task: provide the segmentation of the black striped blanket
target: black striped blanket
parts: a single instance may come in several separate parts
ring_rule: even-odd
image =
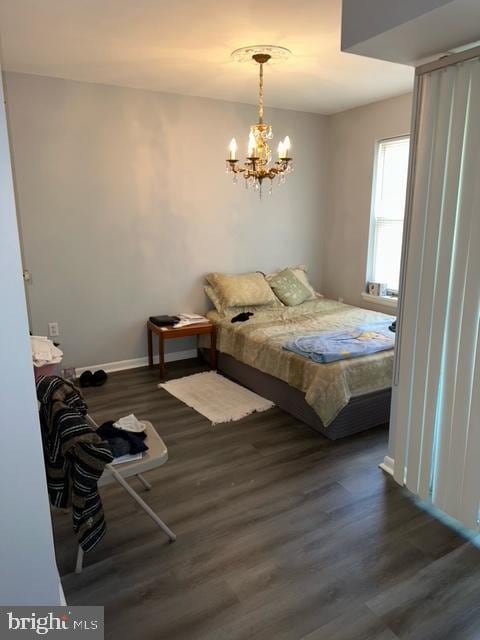
[[[95,432],[85,418],[87,407],[79,391],[73,384],[57,376],[40,377],[37,383],[37,397],[40,404],[40,417],[49,496],[52,505],[61,508],[72,507],[73,527],[83,551],[90,551],[104,536],[106,528],[102,505],[97,484],[106,464],[112,461],[112,454],[107,444]]]

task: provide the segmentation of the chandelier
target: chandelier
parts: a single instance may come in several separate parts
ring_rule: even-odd
[[[284,183],[286,175],[293,170],[292,161],[290,154],[291,143],[288,135],[279,142],[277,151],[278,157],[276,161],[272,163],[272,153],[268,141],[272,140],[273,136],[272,126],[264,122],[264,65],[269,62],[275,62],[287,59],[291,52],[283,47],[262,45],[242,48],[234,51],[231,56],[236,60],[243,62],[252,60],[259,65],[258,122],[250,127],[247,158],[241,166],[237,157],[237,142],[233,137],[229,145],[229,156],[227,160],[227,173],[233,174],[233,182],[237,182],[237,175],[243,175],[247,189],[251,186],[258,191],[261,198],[263,181],[269,179],[269,193],[271,193],[274,178],[279,177],[280,183]]]

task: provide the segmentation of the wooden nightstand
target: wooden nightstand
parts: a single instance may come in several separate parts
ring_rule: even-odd
[[[159,345],[159,367],[160,377],[162,381],[165,379],[165,371],[164,348],[165,340],[208,334],[210,335],[210,364],[212,369],[216,369],[216,335],[215,326],[209,322],[202,324],[194,324],[178,328],[170,327],[160,327],[147,320],[148,347],[148,358],[149,366],[153,368],[153,334],[158,335]]]

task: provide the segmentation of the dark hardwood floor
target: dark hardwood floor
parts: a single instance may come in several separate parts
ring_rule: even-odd
[[[119,486],[102,491],[108,526],[107,536],[86,559],[83,574],[73,575],[76,547],[69,515],[55,515],[55,531],[58,562],[68,603],[73,605],[104,604],[107,638],[226,640],[246,639],[265,640],[468,640],[480,638],[480,551],[416,506],[407,493],[376,467],[386,453],[387,431],[381,428],[332,443],[276,408],[240,421],[212,427],[208,421],[158,387],[157,373],[145,368],[111,375],[105,387],[85,392],[92,415],[100,422],[133,412],[139,417],[151,420],[169,447],[169,462],[148,476],[154,487],[145,497],[179,536],[172,545]],[[198,362],[168,364],[171,378],[203,369]]]

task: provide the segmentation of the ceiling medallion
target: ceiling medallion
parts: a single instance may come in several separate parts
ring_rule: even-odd
[[[292,54],[290,50],[284,47],[272,45],[252,45],[234,50],[231,54],[232,59],[238,62],[256,62],[254,56],[257,55],[268,55],[269,59],[268,60],[270,64],[273,64],[286,61],[290,58]]]
[[[279,175],[280,183],[285,182],[285,176],[293,170],[292,161],[290,154],[291,140],[287,135],[278,145],[278,158],[272,165],[272,155],[268,141],[274,137],[271,125],[265,123],[263,118],[264,114],[264,65],[285,61],[292,54],[287,48],[270,45],[256,45],[238,49],[231,53],[233,59],[240,62],[248,62],[252,61],[259,66],[258,122],[250,127],[248,142],[248,154],[243,166],[239,166],[239,161],[236,156],[237,148],[236,139],[232,138],[229,147],[229,157],[227,161],[227,172],[232,174],[235,183],[239,174],[243,174],[247,188],[253,186],[262,196],[262,184],[265,179],[270,179],[269,193],[271,193],[273,179]]]

